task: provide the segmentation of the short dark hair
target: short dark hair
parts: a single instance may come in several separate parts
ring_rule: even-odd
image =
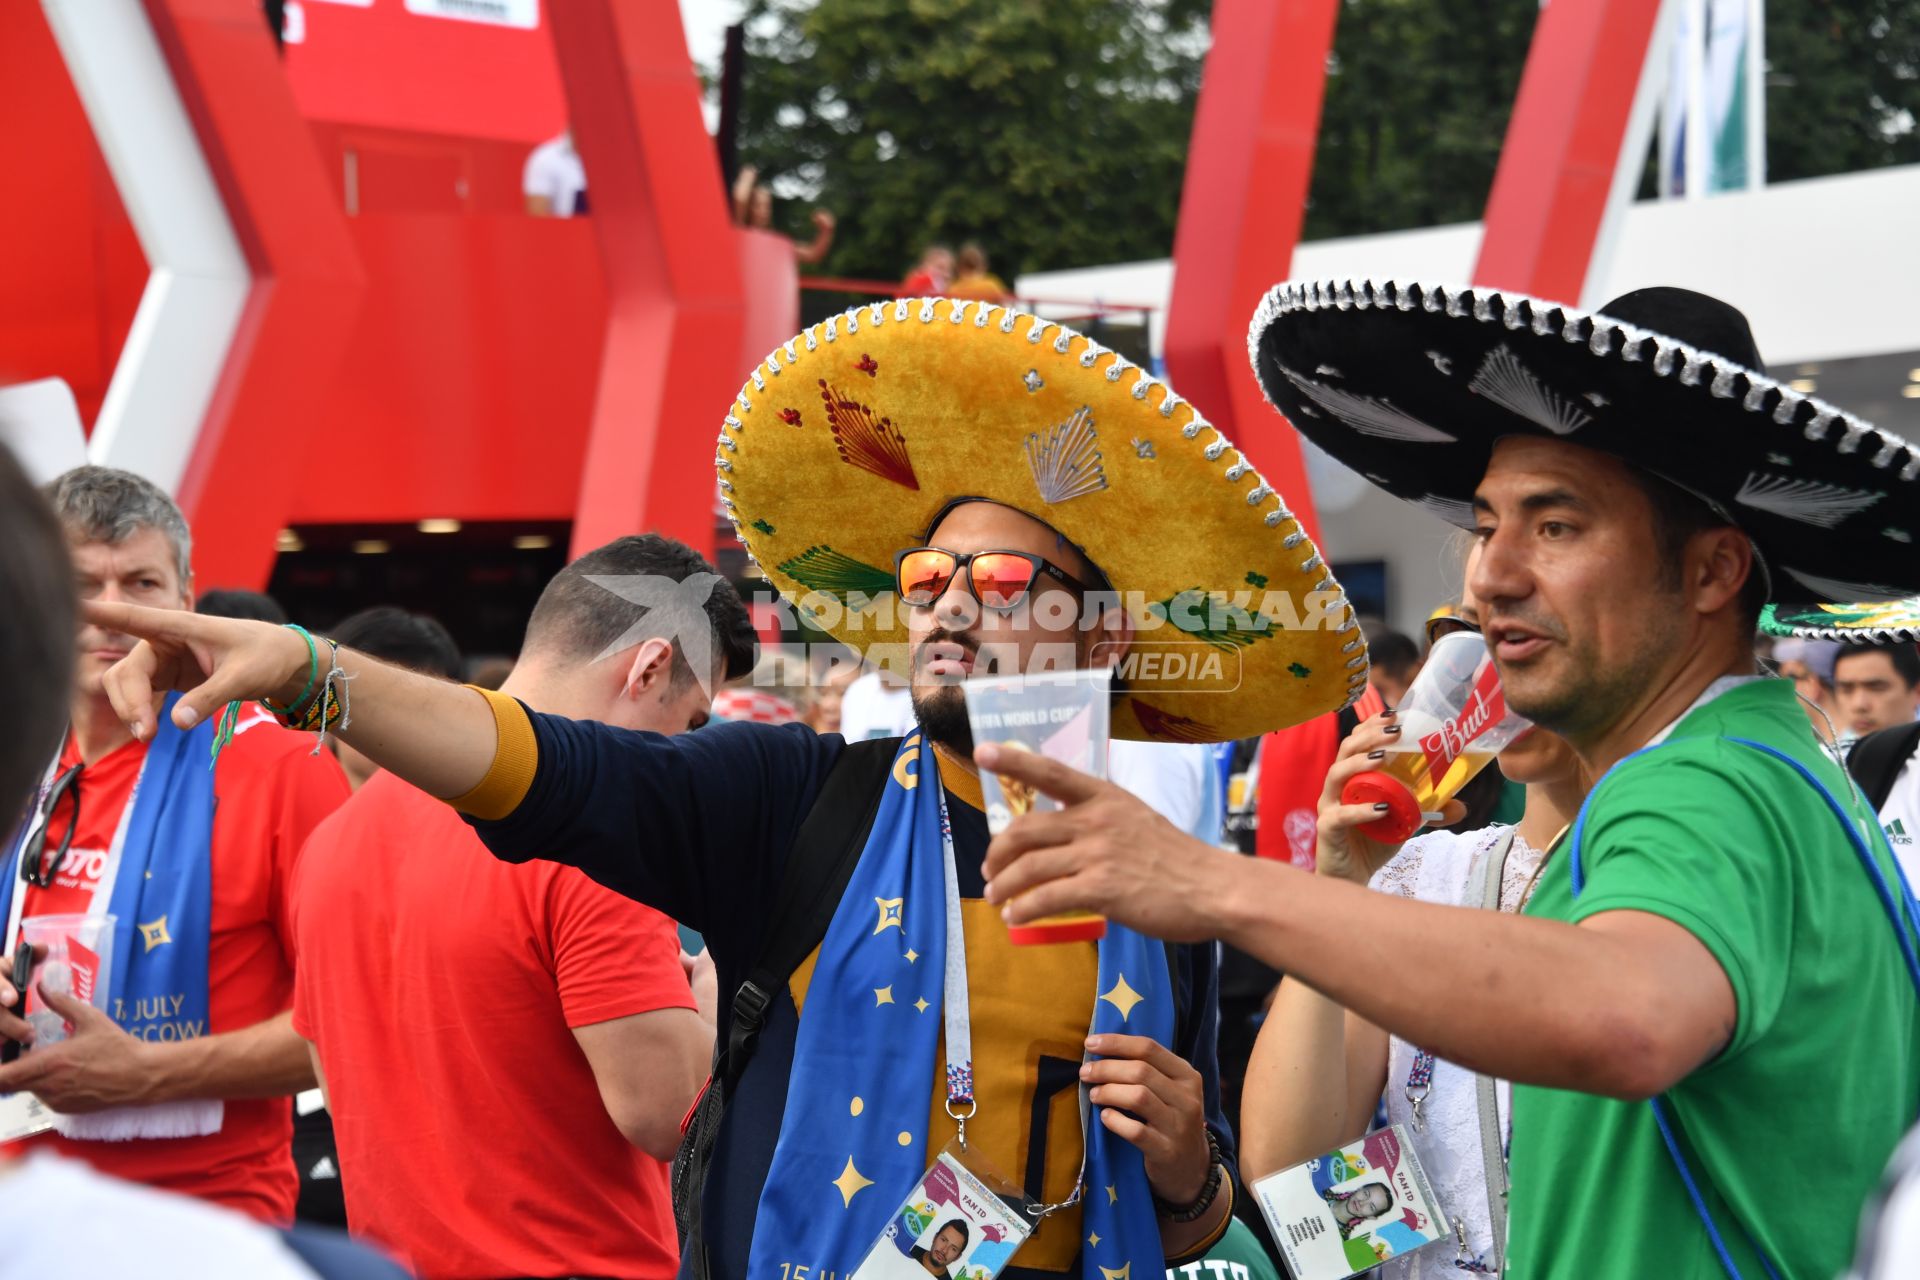
[[[544,589],[530,617],[523,647],[527,652],[543,651],[591,661],[622,640],[632,644],[648,638],[671,638],[690,620],[661,617],[651,629],[642,622],[663,610],[623,595],[594,578],[663,578],[679,583],[711,584],[700,603],[726,679],[738,678],[753,670],[756,647],[753,623],[736,590],[703,556],[685,544],[657,533],[622,537],[586,553],[565,567]],[[675,641],[672,672],[676,688],[708,673],[696,673]],[[692,603],[692,590],[684,599],[674,598],[672,603]]]
[[[201,593],[195,607],[195,612],[202,615],[236,619],[262,621],[284,626],[289,620],[285,611],[277,601],[265,593],[242,589],[215,589]]]
[[[9,620],[0,629],[0,678],[5,680],[9,727],[0,744],[0,830],[11,829],[39,774],[54,754],[67,719],[75,656],[76,612],[73,565],[64,533],[47,500],[37,491],[8,450],[0,446],[0,545],[7,549],[0,561],[0,614]]]
[[[1882,653],[1887,656],[1898,677],[1910,688],[1920,683],[1920,654],[1912,643],[1888,642],[1871,644],[1849,644],[1837,653],[1835,663],[1835,680],[1839,678],[1838,663],[1867,654]]]
[[[458,680],[462,678],[464,664],[458,647],[448,630],[433,617],[382,604],[354,613],[332,628],[328,636],[337,643],[414,672]]]
[[[957,1228],[962,1235],[963,1245],[970,1240],[970,1225],[965,1219],[952,1219],[942,1225],[935,1233],[936,1238],[942,1233],[950,1228]]]
[[[1681,564],[1687,545],[1697,533],[1728,527],[1738,529],[1737,524],[1701,498],[1652,473],[1629,467],[1648,499],[1651,509],[1654,537],[1659,556],[1659,586],[1668,591],[1681,587]],[[1737,602],[1743,633],[1750,633],[1757,629],[1759,618],[1768,598],[1768,569],[1755,546],[1751,566]]]
[[[1412,679],[1422,661],[1420,649],[1410,637],[1390,628],[1381,619],[1361,619],[1361,628],[1372,665],[1393,679],[1404,683]]]

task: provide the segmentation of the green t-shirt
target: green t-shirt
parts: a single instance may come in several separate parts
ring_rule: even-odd
[[[1222,1236],[1201,1260],[1177,1267],[1170,1265],[1165,1269],[1166,1280],[1281,1280],[1281,1273],[1252,1230],[1236,1217]]]
[[[1732,984],[1739,1008],[1733,1037],[1722,1054],[1667,1092],[1668,1111],[1711,1212],[1743,1275],[1764,1276],[1748,1237],[1786,1277],[1832,1277],[1847,1265],[1862,1205],[1920,1102],[1920,1010],[1890,922],[1843,829],[1816,790],[1784,763],[1724,738],[1757,740],[1795,756],[1853,809],[1863,832],[1877,836],[1873,816],[1818,745],[1787,681],[1765,680],[1736,687],[1685,717],[1668,742],[1610,774],[1592,802],[1581,851],[1586,884],[1576,903],[1566,853],[1551,860],[1527,909],[1529,915],[1574,922],[1611,910],[1640,910],[1676,921],[1712,952]],[[1566,1276],[1709,1280],[1723,1273],[1646,1105],[1539,1087],[1516,1087],[1512,1105],[1510,1280]],[[1875,839],[1872,848],[1891,884],[1894,864]]]

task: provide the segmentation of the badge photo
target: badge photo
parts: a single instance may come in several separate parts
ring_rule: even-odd
[[[1452,1228],[1437,1203],[1423,1168],[1400,1125],[1370,1133],[1362,1140],[1258,1181],[1252,1188],[1295,1280],[1343,1280],[1448,1237]]]
[[[898,1210],[849,1280],[994,1280],[1033,1231],[1017,1192],[1006,1198],[990,1189],[984,1180],[968,1169],[952,1146],[940,1156]]]

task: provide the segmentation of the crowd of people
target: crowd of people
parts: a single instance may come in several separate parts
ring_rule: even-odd
[[[1902,1273],[1920,1223],[1920,1149],[1895,1150],[1920,1105],[1920,924],[1908,886],[1920,822],[1920,605],[1825,602],[1835,584],[1920,593],[1920,564],[1902,549],[1920,452],[1770,380],[1738,311],[1682,289],[1643,289],[1594,312],[1416,287],[1278,287],[1253,321],[1255,373],[1290,424],[1373,482],[1472,528],[1421,642],[1360,621],[1285,498],[1164,382],[1066,328],[1009,310],[981,252],[932,247],[917,270],[940,300],[873,303],[812,328],[747,379],[717,451],[724,506],[754,562],[830,645],[784,667],[760,643],[742,596],[692,547],[645,532],[587,551],[545,586],[510,672],[483,688],[439,622],[387,604],[308,630],[299,601],[195,588],[191,529],[170,496],[139,475],[87,465],[35,490],[1,454],[0,667],[15,715],[4,764],[8,981],[0,979],[4,1270],[27,1258],[65,1275],[541,1277],[839,1277],[1276,1279],[1314,1233],[1261,1210],[1273,1177],[1308,1167],[1348,1266],[1396,1275],[1886,1277]],[[1410,840],[1388,841],[1349,783],[1449,734],[1406,713],[1430,646],[1449,633],[1479,634],[1499,679],[1471,705],[1534,724]],[[974,739],[961,683],[977,674],[1115,668],[1104,772]],[[1416,1153],[1447,1226],[1440,1242],[1388,1179],[1326,1162],[1386,1126]],[[24,919],[111,918],[99,961],[21,949]],[[1068,915],[1105,921],[1067,944],[1018,946],[1007,928]],[[995,816],[981,774],[1056,803]],[[1184,645],[1214,664],[1148,662]]]

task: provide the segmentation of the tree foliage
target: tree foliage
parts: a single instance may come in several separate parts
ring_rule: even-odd
[[[1920,161],[1920,0],[1767,0],[1767,81],[1768,179],[1777,182]]]
[[[1477,220],[1484,210],[1539,8],[1538,0],[1344,0],[1338,17],[1305,227],[1308,239]]]
[[[831,208],[841,221],[828,271],[897,280],[928,241],[979,239],[1001,273],[1164,256],[1169,250],[1204,50],[1206,3],[1184,0],[753,0],[746,19],[747,57],[740,155],[773,180],[785,229],[802,234],[807,206]]]
[[[928,240],[981,239],[1002,274],[1168,255],[1206,39],[1207,0],[751,0],[741,156],[774,179],[788,231],[806,235],[805,212],[816,203],[838,213],[842,230],[826,267],[832,273],[897,278]],[[1309,239],[1473,220],[1482,215],[1540,8],[1538,0],[1341,0],[1306,224]],[[1920,160],[1920,0],[1767,0],[1769,179],[1777,182]]]

